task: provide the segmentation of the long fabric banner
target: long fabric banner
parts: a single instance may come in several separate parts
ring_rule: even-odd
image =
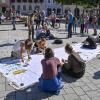
[[[28,62],[27,57],[25,63],[21,63],[20,60],[16,59],[18,60],[14,60],[8,59],[10,60],[4,60],[0,61],[0,71],[3,75],[4,76],[10,81],[10,86],[11,84],[14,88],[19,89],[21,89],[31,85],[35,83],[36,82],[38,82],[38,80],[40,77],[42,73],[42,71],[41,60],[45,57],[41,54],[35,54],[30,56],[33,58],[29,61]],[[96,55],[100,53],[100,48],[98,45],[97,49],[91,49],[93,50],[87,49],[85,49],[81,48],[81,45],[83,44],[80,43],[72,45],[75,51],[78,52],[83,59],[84,60],[87,62],[94,58],[95,56],[96,58]],[[68,54],[66,53],[65,52],[64,47],[60,47],[62,48],[58,48],[54,49],[55,57],[58,57],[60,60],[61,62],[62,58],[66,59],[68,58]]]

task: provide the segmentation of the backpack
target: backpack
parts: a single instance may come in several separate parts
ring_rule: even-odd
[[[62,44],[64,42],[60,39],[55,39],[57,40],[54,40],[53,44]]]
[[[82,59],[78,60],[75,56],[76,55],[72,54],[73,58],[77,61],[82,69],[85,70],[86,64],[84,60]]]

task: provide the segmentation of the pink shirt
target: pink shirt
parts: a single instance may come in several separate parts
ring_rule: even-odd
[[[43,79],[51,79],[57,75],[58,73],[57,69],[57,65],[61,64],[60,63],[59,59],[55,57],[54,57],[47,59],[43,59],[41,62],[43,71],[42,75]]]

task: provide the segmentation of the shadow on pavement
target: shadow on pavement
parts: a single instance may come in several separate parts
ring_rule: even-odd
[[[100,71],[96,72],[95,71],[93,78],[96,79],[100,79]]]
[[[67,74],[63,73],[62,76],[62,81],[66,83],[72,83],[77,81],[79,79],[77,78],[72,77]]]
[[[12,43],[6,43],[4,44],[0,44],[0,47],[9,46],[15,45]]]
[[[5,99],[3,100],[38,100],[42,100],[52,96],[53,94],[46,93],[41,91],[41,90],[38,89],[38,83],[35,83],[35,84],[26,88],[21,90],[17,90],[10,93],[6,95]],[[13,96],[13,99],[12,98],[12,96]],[[14,97],[13,95],[15,95]]]
[[[17,30],[28,31],[28,29],[27,29],[19,29]]]
[[[11,31],[11,29],[7,29],[5,30],[0,30],[1,31]]]
[[[35,83],[35,84],[26,88],[21,90],[17,90],[13,91],[6,95],[5,99],[4,100],[43,100],[48,98],[54,95],[54,94],[46,92],[41,91],[38,86],[38,83]],[[77,78],[73,78],[69,76],[62,74],[62,82],[69,83],[71,83],[76,82]],[[13,99],[12,98],[13,95]]]

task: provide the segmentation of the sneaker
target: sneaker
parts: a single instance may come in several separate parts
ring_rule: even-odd
[[[60,91],[61,90],[56,90],[58,91],[54,92],[55,95],[59,95]]]
[[[65,86],[61,85],[60,88],[61,89]]]
[[[14,28],[11,30],[16,30],[16,28]]]

